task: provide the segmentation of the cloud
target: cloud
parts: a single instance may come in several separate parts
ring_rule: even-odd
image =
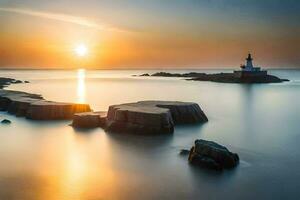
[[[98,23],[83,17],[76,16],[50,12],[32,10],[28,9],[15,8],[5,7],[0,7],[0,11],[14,13],[20,14],[37,17],[64,22],[70,23],[78,25],[96,29],[100,30],[109,31],[128,32],[132,32],[131,31],[103,24]]]

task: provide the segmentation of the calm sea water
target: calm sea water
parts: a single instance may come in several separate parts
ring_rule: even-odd
[[[262,84],[248,85],[185,81],[178,78],[133,77],[130,75],[144,73],[149,71],[91,71],[1,70],[0,76],[28,80],[29,84],[10,85],[10,89],[42,94],[48,100],[89,103],[94,110],[107,110],[108,105],[143,100],[172,100],[197,102],[208,116],[209,122],[202,125],[188,126],[177,126],[174,135],[152,136],[140,136],[106,133],[100,128],[85,132],[76,131],[68,125],[71,121],[49,122],[35,122],[0,113],[0,119],[7,118],[13,122],[8,126],[0,125],[0,199],[75,200],[122,199],[298,199],[300,194],[300,70],[275,70],[270,73],[292,80],[291,82],[276,84]],[[179,156],[180,149],[189,148],[193,145],[194,140],[199,138],[213,140],[224,145],[240,155],[241,163],[236,169],[219,173],[194,167],[188,164],[187,157]]]

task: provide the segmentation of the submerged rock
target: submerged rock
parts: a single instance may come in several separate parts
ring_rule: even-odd
[[[196,140],[195,142],[195,146],[192,147],[189,156],[189,162],[192,164],[201,166],[216,170],[229,169],[235,167],[239,162],[239,156],[235,153],[230,152],[227,148],[221,145],[211,141],[201,140]]]
[[[105,126],[106,120],[107,112],[86,112],[84,113],[79,113],[74,115],[73,119],[72,126],[76,128],[92,128],[101,127]]]
[[[190,151],[190,150],[185,149],[181,149],[179,154],[182,155],[189,155]]]
[[[148,134],[173,133],[175,124],[200,123],[208,121],[207,117],[201,109],[198,104],[194,103],[185,102],[161,101],[140,101],[140,102],[117,105],[110,106],[108,112],[106,129],[109,131],[118,132],[124,132]]]
[[[11,121],[7,119],[5,119],[0,122],[3,124],[11,124]]]

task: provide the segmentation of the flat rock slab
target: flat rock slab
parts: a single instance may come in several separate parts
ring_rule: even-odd
[[[39,95],[22,92],[16,91],[4,90],[0,90],[0,111],[7,111],[11,114],[18,116],[27,117],[25,118],[36,120],[54,120],[67,119],[71,119],[75,113],[87,112],[91,111],[90,106],[86,104],[64,103],[50,101],[46,101],[44,98]]]
[[[83,112],[85,113],[80,113],[74,114],[72,125],[75,128],[89,128],[104,127],[106,123],[107,112]]]
[[[207,117],[201,109],[198,104],[189,102],[165,101],[140,101],[140,102],[124,104],[110,106],[107,117],[106,128],[108,131],[119,132],[126,132],[135,133],[150,134],[169,133],[173,133],[174,129],[174,125],[179,124],[202,123],[208,121]]]

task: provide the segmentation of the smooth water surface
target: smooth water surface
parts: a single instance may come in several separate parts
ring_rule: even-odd
[[[299,195],[300,173],[300,70],[275,70],[270,73],[292,80],[290,82],[277,84],[257,84],[249,85],[186,81],[179,78],[135,77],[130,75],[145,73],[150,71],[99,71],[75,70],[71,71],[37,70],[4,70],[0,72],[0,77],[10,77],[30,81],[30,83],[11,85],[10,89],[42,94],[48,100],[89,103],[94,110],[107,110],[109,105],[142,100],[172,100],[197,102],[208,116],[209,122],[202,125],[186,126],[178,126],[173,135],[151,136],[139,136],[123,134],[107,134],[101,128],[88,131],[78,131],[69,126],[70,121],[47,122],[36,122],[0,113],[0,119],[7,118],[12,121],[12,125],[0,125],[0,199],[76,200],[117,199],[247,199],[297,199]],[[224,145],[240,155],[241,163],[236,169],[219,173],[191,166],[187,161],[187,157],[179,155],[180,149],[189,149],[195,140],[200,138],[213,140]]]

